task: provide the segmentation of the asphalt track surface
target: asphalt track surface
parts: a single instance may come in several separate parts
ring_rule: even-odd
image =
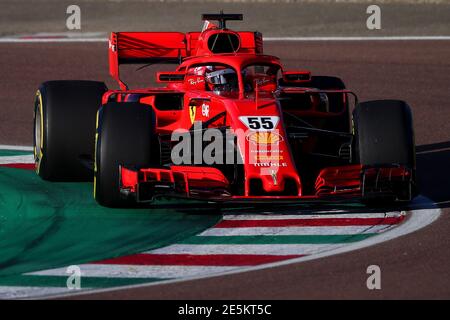
[[[147,31],[162,31],[199,30],[201,14],[218,12],[223,9],[227,13],[244,13],[244,22],[230,22],[229,26],[238,30],[246,29],[250,26],[268,36],[345,36],[428,35],[450,35],[448,24],[450,17],[450,0],[342,0],[338,2],[331,0],[231,0],[225,1],[213,0],[102,0],[2,0],[2,10],[0,10],[0,36],[46,32],[66,32],[66,8],[72,4],[78,4],[81,10],[81,30],[75,32]],[[368,30],[366,26],[367,7],[373,3],[381,7],[381,30]]]
[[[418,171],[421,193],[441,207],[443,213],[437,222],[419,231],[388,242],[360,250],[312,261],[245,273],[200,280],[99,293],[87,294],[80,297],[87,298],[218,299],[289,299],[338,298],[450,298],[450,220],[448,216],[450,204],[450,109],[448,105],[450,77],[450,41],[357,41],[353,42],[272,42],[266,44],[266,52],[280,56],[288,68],[309,68],[316,75],[336,75],[344,79],[348,87],[354,90],[361,100],[395,98],[408,101],[413,110],[415,125],[418,156]],[[32,106],[35,90],[40,82],[50,79],[104,79],[110,87],[114,87],[113,82],[109,81],[108,74],[105,43],[75,44],[52,43],[48,44],[0,44],[2,108],[0,112],[0,143],[30,145],[32,136]],[[372,264],[380,265],[382,272],[382,290],[369,291],[366,287],[366,267]],[[136,84],[145,84],[150,77],[149,70],[138,72]]]

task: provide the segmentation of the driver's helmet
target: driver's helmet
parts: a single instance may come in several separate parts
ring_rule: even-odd
[[[237,75],[235,71],[230,68],[223,68],[225,69],[216,70],[214,71],[210,69],[206,69],[205,78],[206,78],[206,82],[210,90],[214,91],[214,92],[219,94],[223,92],[231,92],[237,90]]]

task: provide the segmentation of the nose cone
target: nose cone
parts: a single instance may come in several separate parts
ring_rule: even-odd
[[[296,196],[301,195],[301,183],[291,153],[282,119],[279,106],[274,99],[261,101],[264,107],[255,106],[255,101],[234,101],[234,108],[230,108],[231,123],[234,131],[238,138],[239,149],[244,163],[245,179],[245,196],[252,196],[277,195]]]
[[[278,129],[268,132],[248,132],[245,139],[246,157],[245,169],[246,175],[246,190],[249,195],[290,195],[290,196],[301,194],[300,180],[290,153],[290,149],[285,136],[284,130]]]

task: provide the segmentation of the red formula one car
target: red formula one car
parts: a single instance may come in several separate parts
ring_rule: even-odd
[[[179,197],[212,201],[243,202],[326,200],[348,199],[409,201],[415,196],[415,147],[411,111],[405,101],[381,100],[358,103],[356,95],[347,89],[338,77],[312,75],[308,70],[285,71],[278,57],[263,54],[262,34],[255,32],[235,32],[226,27],[227,20],[242,20],[242,14],[203,14],[205,22],[202,32],[120,32],[111,34],[109,45],[110,73],[120,86],[120,90],[108,90],[104,83],[92,81],[50,81],[42,84],[37,93],[35,107],[35,148],[36,172],[44,179],[54,181],[94,180],[94,198],[102,205],[114,207],[127,206],[142,202],[149,202],[158,197]],[[151,64],[156,63],[177,63],[175,71],[157,73],[156,80],[164,86],[131,90],[119,77],[120,64]]]

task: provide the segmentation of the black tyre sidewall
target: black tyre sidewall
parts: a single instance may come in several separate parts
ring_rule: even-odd
[[[395,100],[378,100],[360,103],[355,109],[354,114],[355,138],[355,153],[357,157],[357,162],[363,165],[372,166],[376,166],[386,164],[397,164],[404,165],[414,170],[416,166],[414,134],[411,110],[407,104],[403,101]]]
[[[101,105],[101,99],[107,89],[104,83],[92,81],[50,81],[42,84],[39,88],[42,100],[42,113],[43,121],[42,155],[40,162],[39,175],[44,179],[54,181],[91,181],[93,177],[92,171],[79,160],[82,155],[93,159],[94,153],[95,119],[96,112]],[[36,100],[35,107],[35,117],[38,104]]]
[[[118,103],[112,102],[105,105],[99,110],[98,119],[97,138],[95,158],[96,165],[95,180],[95,198],[102,205],[110,207],[125,207],[134,206],[134,202],[121,196],[119,188],[119,165],[140,168],[138,167],[160,166],[160,161],[159,152],[160,152],[158,139],[155,133],[155,116],[151,107],[147,105],[133,102],[123,103]]]
[[[344,83],[341,78],[330,76],[312,76],[311,78],[310,85],[311,87],[320,89],[325,90],[341,90],[346,89],[346,87]]]

